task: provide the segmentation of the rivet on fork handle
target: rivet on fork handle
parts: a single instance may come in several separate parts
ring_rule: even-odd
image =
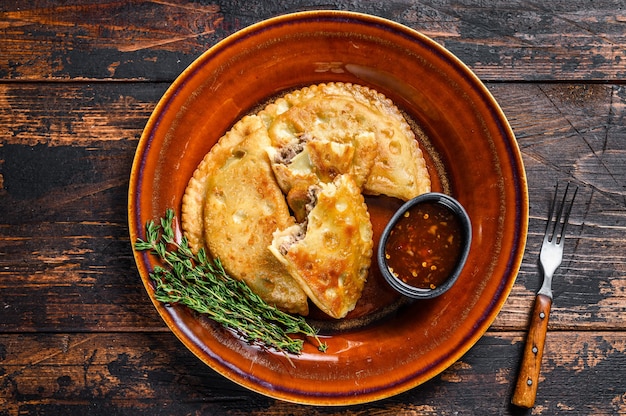
[[[552,299],[545,295],[537,295],[535,302],[528,334],[517,384],[511,403],[521,407],[528,408],[534,407],[542,358],[543,354]]]

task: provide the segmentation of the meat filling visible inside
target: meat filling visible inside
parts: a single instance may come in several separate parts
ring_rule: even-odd
[[[315,207],[318,200],[318,196],[321,191],[321,187],[317,185],[313,185],[308,188],[307,194],[308,200],[305,206],[306,214],[305,220],[303,222],[290,227],[292,231],[289,235],[280,242],[278,249],[283,256],[287,254],[291,246],[305,238],[308,222],[308,215]]]
[[[300,224],[292,227],[290,227],[296,230],[296,232],[292,233],[286,238],[282,240],[278,248],[280,253],[284,256],[286,256],[291,246],[301,240],[304,239],[306,231],[306,227],[304,224]]]
[[[298,136],[298,141],[288,145],[282,147],[276,154],[274,162],[283,164],[288,165],[297,155],[303,151],[306,143],[312,139],[312,138],[308,133],[304,133]]]
[[[321,187],[317,185],[313,185],[308,188],[307,194],[308,200],[308,201],[306,205],[305,204],[306,216],[308,219],[308,215],[313,209],[316,205],[318,200],[318,196],[321,191]],[[306,219],[305,222],[306,224]]]

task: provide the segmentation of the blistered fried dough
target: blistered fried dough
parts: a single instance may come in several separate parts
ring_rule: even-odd
[[[225,156],[238,144],[260,127],[258,121],[250,117],[245,117],[238,122],[223,136],[219,140],[205,156],[194,172],[188,184],[182,199],[181,220],[184,233],[192,250],[196,251],[205,246],[203,219],[203,208],[209,177],[224,161]]]
[[[358,186],[350,175],[339,175],[332,183],[321,183],[310,188],[310,205],[306,223],[293,225],[285,229],[275,232],[270,250],[287,268],[315,304],[324,312],[333,318],[341,318],[354,308],[361,295],[367,276],[371,260],[373,246],[372,237],[372,227],[365,202]]]
[[[279,183],[286,194],[292,185],[302,185],[304,181],[311,185],[320,181],[331,182],[338,174],[351,174],[359,187],[365,184],[376,157],[377,141],[376,137],[379,119],[378,115],[352,99],[336,98],[329,100],[323,97],[315,97],[296,105],[275,117],[268,130],[273,145],[268,151]]]
[[[410,127],[396,106],[383,95],[374,90],[354,84],[330,83],[308,87],[293,92],[267,106],[259,115],[267,126],[275,152],[269,152],[282,189],[288,193],[288,184],[311,179],[311,173],[322,174],[352,173],[365,194],[382,194],[406,200],[430,190],[430,179],[421,150]],[[309,143],[332,142],[355,146],[351,172],[333,172],[331,162],[323,159],[314,161],[310,156]],[[303,168],[307,178],[302,178]],[[284,155],[288,155],[292,158],[285,160]]]
[[[363,188],[364,193],[374,195],[382,194],[406,200],[430,191],[430,178],[422,152],[418,145],[412,130],[399,110],[394,103],[382,94],[372,89],[360,85],[335,83],[327,84],[323,87],[327,97],[350,95],[358,102],[377,110],[386,123],[381,123],[377,140],[376,158],[366,183]]]
[[[251,116],[243,119],[215,145],[200,165],[186,193],[186,215],[183,219],[183,228],[187,235],[202,235],[204,243],[213,257],[219,258],[225,269],[230,275],[247,283],[250,288],[266,302],[287,311],[304,315],[309,314],[306,294],[285,268],[268,249],[274,231],[294,224],[283,195],[274,179],[265,149],[269,142],[266,129],[257,117]],[[202,201],[202,207],[189,206],[197,201]],[[200,226],[196,223],[199,217]]]

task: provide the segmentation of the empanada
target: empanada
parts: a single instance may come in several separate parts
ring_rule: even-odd
[[[302,181],[327,181],[329,176],[346,173],[352,174],[364,193],[374,195],[381,194],[407,200],[430,190],[430,178],[424,158],[410,127],[396,106],[383,95],[374,90],[356,84],[330,83],[312,86],[295,91],[267,106],[259,115],[267,126],[274,150],[269,151],[273,168],[283,191],[288,193],[292,184],[302,185]],[[338,159],[337,155],[342,153],[329,147],[328,142],[353,146],[353,158]],[[331,157],[321,158],[312,158],[314,147],[323,142]]]
[[[287,193],[292,182],[301,182],[304,174],[311,184],[321,181],[330,183],[337,175],[349,173],[353,176],[359,187],[365,184],[376,157],[377,141],[378,115],[351,99],[337,98],[329,101],[323,97],[315,97],[299,104],[276,116],[268,129],[273,148],[268,151],[281,188]]]
[[[333,318],[341,318],[354,308],[361,295],[368,274],[373,248],[373,232],[366,204],[358,186],[350,175],[338,175],[332,183],[321,183],[311,187],[309,212],[305,223],[293,225],[275,232],[270,250],[286,267],[314,303],[324,312]]]
[[[226,271],[233,277],[245,281],[252,290],[268,303],[287,311],[308,315],[308,301],[305,293],[282,264],[272,254],[268,249],[274,231],[294,224],[283,195],[274,178],[265,149],[269,143],[267,131],[258,117],[250,116],[242,119],[211,150],[204,158],[188,187],[183,203],[183,228],[186,235],[195,237],[195,244],[205,244],[212,256],[220,259]],[[196,206],[198,200],[202,205]]]

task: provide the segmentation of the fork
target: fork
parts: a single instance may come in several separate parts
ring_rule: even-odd
[[[556,270],[562,262],[566,228],[571,210],[578,190],[576,185],[568,200],[568,194],[570,190],[570,183],[568,182],[560,204],[558,199],[559,187],[557,183],[551,204],[540,254],[540,263],[544,277],[543,283],[536,296],[522,361],[516,387],[511,402],[519,407],[530,408],[534,406],[541,363],[547,331],[549,315],[552,303],[552,278]]]

